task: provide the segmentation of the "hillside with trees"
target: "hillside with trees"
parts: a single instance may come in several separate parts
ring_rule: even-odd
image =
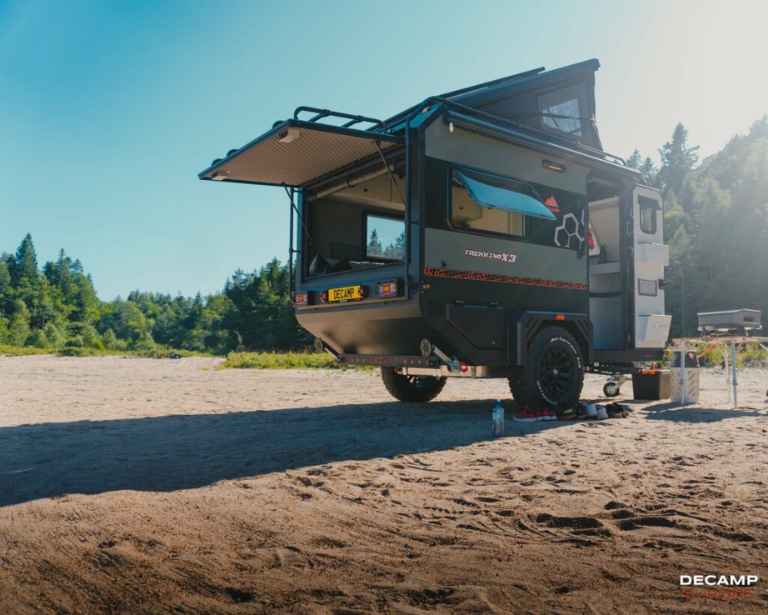
[[[297,325],[291,310],[287,266],[275,259],[250,274],[238,269],[225,284],[222,292],[206,296],[185,297],[135,291],[126,297],[107,302],[100,300],[82,263],[61,251],[56,260],[39,265],[32,236],[25,236],[15,252],[0,255],[0,344],[57,349],[129,350],[150,351],[159,346],[202,352],[225,353],[235,350],[298,349],[312,341]],[[671,265],[667,280],[668,312],[673,314],[673,336],[696,334],[696,312],[750,306],[768,314],[768,117],[756,122],[747,134],[734,137],[721,151],[699,162],[698,148],[690,143],[686,128],[679,123],[668,142],[660,147],[660,166],[635,150],[627,163],[643,172],[646,182],[662,189],[665,206],[665,237],[670,246]],[[402,251],[402,236],[388,247],[377,246],[382,253]]]
[[[667,278],[667,311],[673,315],[672,337],[696,335],[696,312],[747,307],[760,309],[768,315],[768,116],[753,124],[748,134],[734,137],[718,152],[699,163],[698,147],[689,144],[687,131],[681,123],[675,129],[671,139],[660,148],[661,167],[657,169],[651,160],[635,152],[628,162],[644,173],[647,181],[661,189],[664,201],[665,240],[670,246],[670,269]]]

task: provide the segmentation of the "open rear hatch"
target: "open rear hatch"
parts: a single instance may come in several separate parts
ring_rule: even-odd
[[[316,120],[330,115],[350,120],[349,124],[365,121],[380,124],[378,120],[317,110],[319,115],[307,121],[294,118],[277,124],[270,130],[237,150],[231,150],[225,158],[216,160],[198,175],[200,179],[228,182],[278,186],[290,189],[291,212],[290,255],[300,255],[297,263],[301,268],[299,291],[293,297],[297,307],[317,307],[321,305],[363,301],[367,303],[400,297],[404,294],[402,264],[405,236],[404,211],[405,205],[396,175],[404,165],[402,161],[404,138],[374,129],[367,130],[321,123]],[[301,234],[298,249],[294,251],[293,214],[299,215]],[[303,191],[301,213],[294,203],[294,189]],[[297,280],[293,275],[293,258],[288,264],[292,294]]]
[[[199,179],[301,188],[305,188],[364,163],[385,157],[386,153],[403,142],[401,137],[383,133],[292,119],[278,124],[271,130],[242,147],[229,153],[226,158],[216,160],[206,169],[199,174]]]

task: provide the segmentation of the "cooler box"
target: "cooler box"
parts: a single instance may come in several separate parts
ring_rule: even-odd
[[[670,372],[665,370],[648,370],[633,373],[632,379],[633,385],[633,395],[634,399],[643,400],[655,400],[668,399],[671,395],[672,378]]]

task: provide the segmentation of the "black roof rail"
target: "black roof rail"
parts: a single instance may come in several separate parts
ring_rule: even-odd
[[[534,76],[545,71],[546,67],[541,66],[533,69],[514,74],[447,92],[430,98],[444,99],[465,94],[477,90],[498,85],[507,81],[522,79]],[[398,123],[424,106],[424,100],[402,111],[386,120],[385,125],[390,126]]]
[[[546,70],[546,67],[542,66],[536,68],[485,82],[462,88],[438,95],[439,98],[448,98],[484,88],[493,86],[509,80],[515,80],[536,75]]]
[[[369,123],[375,126],[379,126],[383,125],[383,121],[375,118],[371,118],[366,116],[350,114],[331,110],[307,106],[300,106],[295,109],[292,119],[299,120],[302,113],[314,113],[314,115],[306,121],[311,123],[315,123],[326,118],[333,117],[350,120],[341,126],[348,129],[358,123]]]
[[[507,125],[519,131],[545,139],[555,144],[559,143],[575,150],[597,157],[613,160],[615,164],[626,166],[626,162],[623,158],[600,149],[589,146],[571,138],[556,136],[547,131],[516,122],[508,118],[500,116],[441,97],[430,97],[425,102],[428,107],[435,103],[441,104],[448,108],[455,108],[463,113],[485,119],[498,125]]]

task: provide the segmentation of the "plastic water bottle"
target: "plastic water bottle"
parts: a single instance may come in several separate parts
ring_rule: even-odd
[[[497,400],[492,410],[492,437],[499,437],[504,435],[504,407],[499,399]]]

